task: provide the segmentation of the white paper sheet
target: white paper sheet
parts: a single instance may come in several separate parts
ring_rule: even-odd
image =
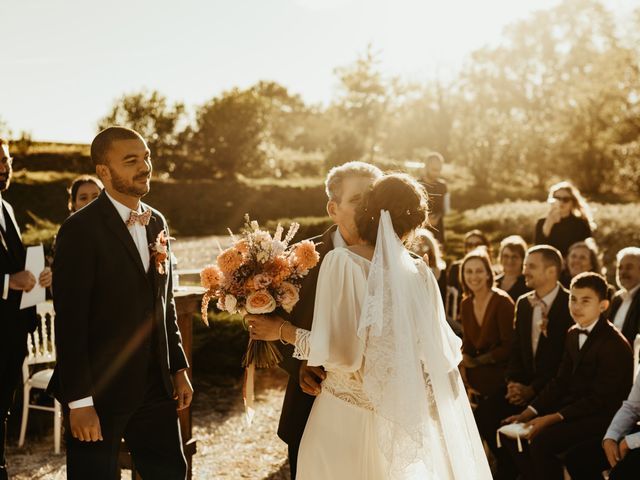
[[[31,291],[22,293],[20,309],[23,309],[34,306],[46,300],[46,289],[40,286],[37,280],[45,267],[45,259],[43,245],[41,244],[37,246],[28,247],[26,253],[25,270],[31,272],[36,278],[36,284]]]

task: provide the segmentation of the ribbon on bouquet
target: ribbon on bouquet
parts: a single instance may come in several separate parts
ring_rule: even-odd
[[[251,362],[245,369],[243,389],[243,398],[245,409],[245,418],[248,426],[251,426],[255,413],[254,405],[255,397],[254,393],[255,375],[255,363]]]

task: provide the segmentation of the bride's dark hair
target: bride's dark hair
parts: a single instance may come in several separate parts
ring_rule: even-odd
[[[399,238],[424,225],[427,221],[428,208],[427,203],[428,196],[426,190],[411,176],[401,173],[386,174],[375,181],[370,188],[364,195],[360,204],[356,210],[355,221],[360,238],[371,245],[375,245],[381,210],[387,210],[390,214],[394,229]]]

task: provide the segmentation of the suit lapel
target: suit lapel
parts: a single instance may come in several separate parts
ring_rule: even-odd
[[[528,364],[531,365],[532,371],[536,371],[532,341],[532,333],[533,311],[528,299],[530,294],[527,297],[522,303],[522,308],[526,309],[522,318],[528,320],[522,323],[522,334],[526,347],[524,350]]]
[[[106,224],[115,236],[124,246],[132,260],[136,265],[138,271],[146,278],[148,278],[138,251],[131,235],[122,219],[119,215],[116,209],[104,192],[103,192],[95,202],[100,202],[102,211],[104,215]]]
[[[145,228],[147,240],[147,244],[151,245],[155,243],[157,236],[160,232],[162,230],[159,225],[159,218],[152,213],[149,223]],[[157,270],[155,260],[150,251],[150,261],[149,268],[150,270],[149,275],[151,279],[154,293],[154,296],[158,292],[160,284],[160,275]],[[144,211],[151,208],[143,203]]]

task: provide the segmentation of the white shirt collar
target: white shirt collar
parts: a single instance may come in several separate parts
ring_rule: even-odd
[[[576,325],[577,327],[583,330],[586,330],[590,333],[595,327],[599,320],[600,319],[597,319],[593,321],[592,324],[587,327],[584,327],[580,326],[577,322]]]
[[[129,220],[130,214],[133,210],[121,203],[116,200],[105,191],[105,194],[112,203],[125,224]],[[142,213],[142,208],[140,202],[136,213]]]
[[[555,288],[542,298],[542,299],[547,307],[548,308],[550,308],[556,297],[558,293],[560,288],[560,284],[556,284]]]
[[[640,284],[639,284],[630,290],[622,289],[622,297],[624,301],[631,301],[640,288]],[[1,196],[0,199],[1,201]]]
[[[333,232],[332,237],[332,239],[334,248],[341,248],[339,247],[345,248],[348,246],[342,235],[341,235],[339,227]]]

